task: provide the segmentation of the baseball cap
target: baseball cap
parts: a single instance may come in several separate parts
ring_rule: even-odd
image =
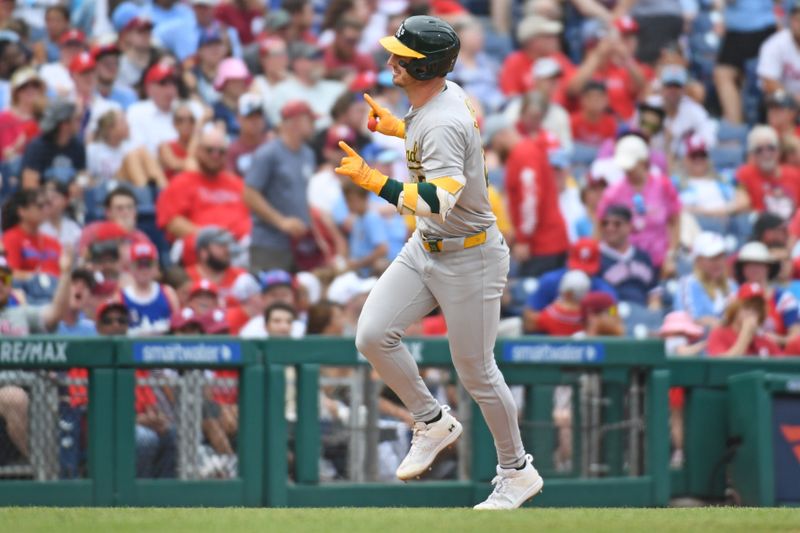
[[[625,135],[616,142],[613,160],[618,167],[627,172],[634,168],[638,163],[649,159],[649,148],[644,140],[637,135]]]
[[[688,73],[686,69],[679,65],[667,65],[662,68],[660,78],[662,84],[666,86],[685,86],[688,81]]]
[[[13,92],[30,83],[36,83],[43,87],[44,87],[44,82],[33,68],[29,67],[24,67],[16,70],[12,76],[10,82],[11,91]]]
[[[50,103],[46,109],[40,124],[41,131],[46,134],[54,130],[61,123],[71,119],[75,114],[77,109],[75,104],[64,99],[59,99]]]
[[[603,214],[602,218],[604,219],[608,217],[614,217],[622,219],[628,222],[632,221],[632,213],[630,208],[625,205],[621,204],[612,204],[607,208]]]
[[[695,259],[699,257],[708,258],[716,257],[726,252],[725,240],[720,234],[712,232],[704,231],[697,236],[692,247],[692,259]]]
[[[373,89],[377,83],[377,74],[373,71],[365,71],[356,75],[349,85],[348,90],[352,92],[359,93]]]
[[[207,279],[199,279],[193,283],[190,289],[189,294],[189,298],[202,293],[210,294],[216,297],[219,293],[218,287],[214,283]]]
[[[738,300],[745,300],[757,298],[766,299],[765,291],[761,284],[755,283],[743,283],[739,288],[737,295]]]
[[[686,138],[684,145],[686,155],[690,156],[698,154],[708,154],[708,148],[706,143],[704,139],[698,135],[694,134]]]
[[[291,22],[291,15],[285,10],[281,8],[276,9],[271,9],[264,20],[264,28],[268,31],[276,31],[288,27]]]
[[[294,60],[299,58],[310,59],[321,59],[324,54],[323,50],[316,45],[304,42],[293,42],[289,48],[289,54],[291,59]]]
[[[241,116],[249,116],[256,113],[264,114],[264,103],[261,97],[252,93],[245,93],[239,98],[238,105],[238,114]]]
[[[585,295],[581,301],[581,313],[584,318],[590,314],[597,314],[612,310],[612,314],[617,303],[612,295],[602,291],[592,291]]]
[[[765,244],[758,242],[747,242],[740,250],[737,257],[737,263],[759,263],[770,264],[775,263],[775,259],[773,258]]]
[[[258,272],[257,277],[260,284],[262,292],[266,292],[274,287],[283,286],[293,287],[293,280],[291,275],[283,270],[275,269],[273,270]]]
[[[570,270],[564,274],[560,281],[558,290],[560,294],[572,293],[579,301],[583,299],[589,291],[591,283],[589,276],[584,272],[580,270]]]
[[[589,275],[594,275],[599,271],[600,265],[600,253],[599,246],[596,240],[589,238],[580,238],[570,248],[567,266],[570,270],[580,270]]]
[[[106,39],[92,46],[90,51],[95,61],[106,55],[121,55],[121,50],[117,44],[115,36],[106,36]]]
[[[233,80],[242,80],[247,82],[251,79],[251,75],[245,63],[240,59],[231,57],[223,60],[218,67],[217,74],[214,81],[214,88],[221,92],[226,82]]]
[[[618,18],[614,20],[614,26],[621,34],[625,35],[638,33],[639,29],[639,26],[637,22],[633,17],[627,15]]]
[[[98,306],[96,315],[99,319],[107,312],[113,309],[119,310],[123,311],[127,316],[128,312],[128,309],[124,303],[124,302],[116,298],[110,298],[103,302]]]
[[[219,244],[229,246],[233,246],[236,242],[231,233],[225,229],[217,226],[206,226],[199,230],[195,239],[195,250],[200,250],[212,244]]]
[[[164,62],[159,62],[151,66],[145,77],[145,84],[156,83],[160,83],[169,79],[174,79],[176,74],[174,68],[171,64]]]
[[[238,276],[231,287],[231,295],[238,301],[243,303],[252,297],[261,294],[262,288],[257,279],[252,274],[244,273]]]
[[[198,48],[202,47],[209,44],[221,42],[223,41],[223,35],[217,28],[212,26],[201,30],[200,34],[198,38]]]
[[[779,90],[768,96],[765,101],[767,108],[783,108],[796,110],[798,106],[797,101],[790,94],[783,90]]]
[[[115,31],[120,33],[137,28],[152,28],[154,25],[142,8],[132,2],[123,2],[115,8],[111,17],[111,21]]]
[[[96,66],[95,60],[92,54],[84,51],[73,57],[69,64],[69,71],[74,74],[82,74],[94,70]]]
[[[701,326],[695,323],[690,315],[684,311],[674,311],[666,315],[662,325],[658,332],[659,336],[664,337],[675,335],[684,335],[688,337],[698,339],[703,336],[704,330]]]
[[[547,79],[552,77],[562,75],[562,70],[560,64],[554,59],[550,57],[544,57],[539,59],[534,63],[531,71],[534,79]]]
[[[225,311],[221,309],[214,309],[199,316],[204,333],[211,335],[219,335],[228,334],[230,327],[226,319]]]
[[[150,242],[139,242],[134,244],[131,248],[130,254],[133,261],[144,260],[156,260],[158,257],[158,253],[155,247]]]
[[[286,103],[281,110],[281,116],[282,120],[288,120],[304,114],[307,114],[316,120],[317,116],[307,102],[300,100],[293,100]]]
[[[356,132],[349,126],[342,124],[333,125],[327,130],[325,141],[324,148],[330,150],[340,150],[338,144],[340,140],[350,144],[356,142]],[[371,143],[362,149],[362,156],[366,162],[374,162],[379,152],[379,146],[372,147],[376,143]]]
[[[75,29],[70,29],[63,33],[59,39],[58,44],[62,46],[69,44],[77,44],[82,45],[86,44],[86,39],[84,33],[79,30]]]
[[[533,15],[524,18],[517,28],[517,37],[520,42],[524,42],[531,38],[541,35],[555,35],[560,33],[563,29],[563,25],[559,22],[537,15]]]
[[[187,307],[173,314],[170,321],[170,329],[173,331],[182,329],[190,325],[195,325],[200,327],[201,331],[205,332],[203,322],[198,314],[192,309]]]
[[[554,150],[550,150],[548,153],[548,158],[550,166],[560,169],[568,168],[570,164],[570,159],[568,153],[563,149],[559,148]]]
[[[320,301],[322,294],[322,284],[319,278],[311,272],[301,271],[296,274],[295,278],[299,287],[304,288],[307,294],[308,299],[312,305]]]
[[[341,305],[345,305],[357,296],[367,293],[372,289],[377,281],[376,277],[364,278],[360,278],[355,272],[348,272],[335,278],[328,289],[328,299],[333,302]]]

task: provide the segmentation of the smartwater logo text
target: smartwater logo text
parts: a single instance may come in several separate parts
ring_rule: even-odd
[[[590,344],[582,343],[578,344],[530,343],[507,343],[504,347],[503,360],[510,362],[535,362],[558,363],[597,363],[605,360],[605,347],[601,344]]]
[[[133,347],[135,361],[143,363],[165,363],[169,364],[176,363],[205,364],[212,363],[233,363],[241,361],[241,346],[236,343],[199,343],[135,343]]]

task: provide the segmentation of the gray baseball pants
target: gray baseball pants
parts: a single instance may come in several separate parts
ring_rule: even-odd
[[[483,244],[472,248],[432,253],[424,250],[419,232],[415,233],[369,294],[359,319],[356,335],[356,347],[370,362],[385,382],[399,397],[417,421],[425,421],[434,417],[441,408],[422,380],[416,362],[401,340],[407,327],[425,316],[439,304],[447,324],[449,345],[454,366],[463,385],[480,407],[495,442],[500,466],[508,468],[520,465],[525,454],[517,420],[517,410],[511,393],[496,364],[493,353],[500,315],[501,299],[509,267],[509,249],[494,224],[487,232],[487,241]]]

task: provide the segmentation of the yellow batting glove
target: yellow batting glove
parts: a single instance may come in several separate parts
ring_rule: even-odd
[[[350,177],[355,184],[376,194],[379,194],[384,185],[389,178],[367,165],[363,158],[344,141],[340,141],[339,146],[347,155],[340,161],[340,166],[335,169],[336,173]]]
[[[374,132],[376,131],[385,135],[405,138],[405,126],[404,121],[394,116],[388,109],[381,106],[365,93],[363,96],[365,100],[370,106],[368,125],[368,129]]]

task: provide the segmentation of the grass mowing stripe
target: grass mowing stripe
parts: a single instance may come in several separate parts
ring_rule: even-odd
[[[782,508],[717,508],[684,509],[527,509],[509,512],[477,512],[469,509],[349,508],[322,509],[166,508],[0,508],[0,522],[3,531],[18,533],[48,532],[69,533],[75,532],[144,533],[164,532],[177,533],[221,532],[225,533],[274,532],[390,533],[398,530],[417,533],[464,532],[480,531],[506,533],[518,531],[555,532],[607,532],[629,531],[690,533],[696,531],[752,532],[759,531],[782,532],[800,532],[800,509]]]

